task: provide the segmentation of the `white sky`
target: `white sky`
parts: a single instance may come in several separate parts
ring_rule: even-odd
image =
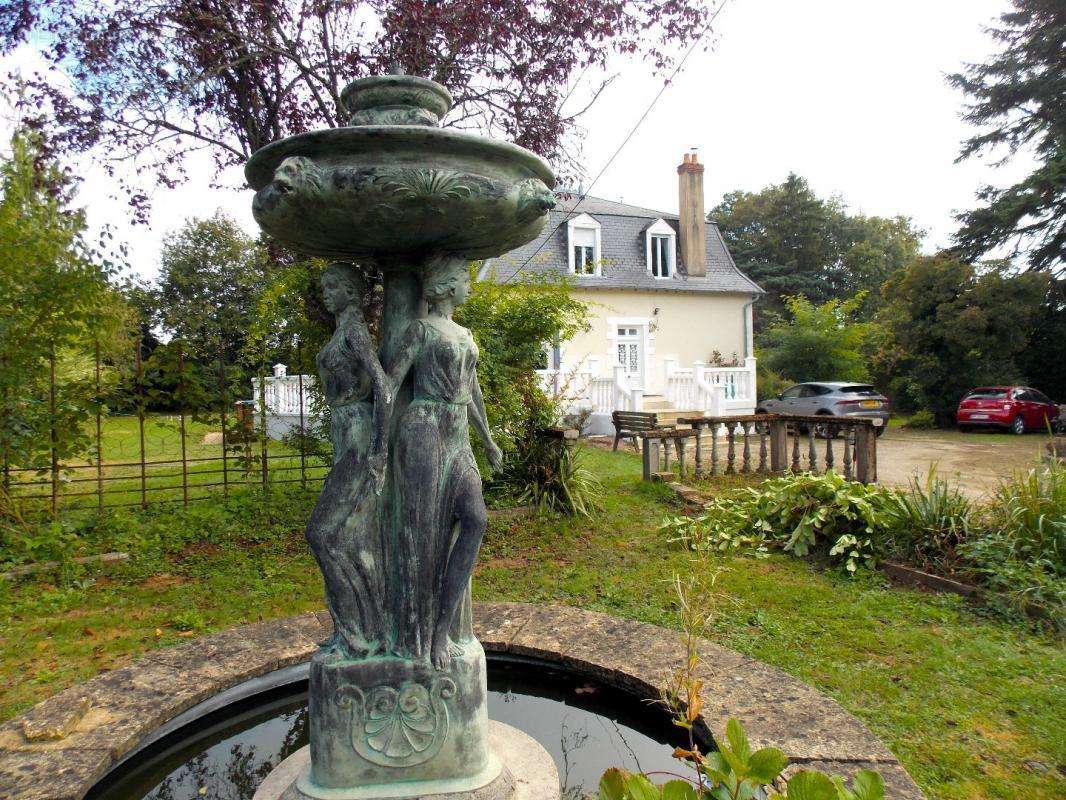
[[[685,151],[696,146],[706,169],[705,197],[709,209],[733,189],[755,190],[783,180],[790,170],[807,178],[818,195],[841,194],[854,210],[873,215],[909,215],[929,233],[924,247],[929,252],[947,244],[954,227],[952,212],[971,206],[976,188],[985,183],[1007,184],[1028,171],[1032,164],[1022,158],[999,170],[977,161],[954,165],[960,141],[972,132],[959,118],[964,97],[946,85],[943,75],[958,70],[965,61],[983,61],[995,46],[981,29],[1010,6],[1007,0],[728,0],[716,23],[716,44],[709,52],[696,52],[637,133],[592,190],[592,194],[669,211],[677,211],[676,167]],[[81,197],[93,226],[109,221],[130,244],[132,266],[145,277],[155,276],[160,239],[189,216],[205,216],[222,207],[252,232],[251,192],[210,189],[211,167],[206,159],[190,167],[190,183],[174,190],[154,189],[151,225],[147,228],[128,225],[124,201],[107,199],[114,189],[109,180],[87,160]],[[590,178],[598,173],[660,88],[662,80],[650,78],[644,65],[619,63],[619,76],[581,123],[587,132],[583,160]],[[35,62],[34,53],[25,47],[0,66]]]

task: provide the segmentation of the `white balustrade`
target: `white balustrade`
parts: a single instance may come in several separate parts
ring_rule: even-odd
[[[613,377],[592,377],[588,384],[588,397],[592,411],[596,413],[610,413],[614,408],[614,382]]]
[[[681,367],[675,357],[665,357],[664,362],[665,378],[663,394],[673,408],[683,411],[696,411],[712,416],[721,416],[753,409],[756,402],[756,359],[748,358],[742,366],[730,367],[708,365],[698,361],[688,367]],[[643,411],[644,388],[633,385],[632,379],[621,365],[614,365],[609,375],[601,373],[599,359],[589,358],[578,367],[540,370],[536,372],[541,389],[573,409],[587,409],[597,414],[609,414],[614,410]],[[301,410],[300,375],[288,375],[284,365],[275,365],[272,376],[262,378],[267,414],[299,416]],[[303,393],[302,406],[304,416],[310,415],[312,393],[316,380],[314,376],[302,376]],[[260,399],[260,378],[251,378],[252,397],[258,412]]]
[[[266,412],[271,415],[285,415],[298,416],[301,412],[301,376],[303,389],[302,406],[302,413],[309,417],[311,410],[311,394],[316,379],[312,376],[287,375],[284,365],[275,365],[273,376],[262,377],[262,398],[265,403]],[[256,377],[251,379],[252,396],[256,413],[260,412],[260,378]]]

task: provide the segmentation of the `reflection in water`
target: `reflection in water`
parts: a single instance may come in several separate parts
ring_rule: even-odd
[[[199,752],[170,773],[143,797],[152,800],[250,800],[258,786],[275,767],[290,754],[308,742],[308,716],[305,697],[296,708],[238,732]]]
[[[541,743],[555,758],[566,800],[575,800],[596,789],[601,773],[612,765],[634,770],[677,770],[671,755],[674,746],[683,743],[660,710],[628,694],[594,684],[546,666],[489,661],[489,713],[492,718],[521,729]],[[251,800],[257,786],[284,758],[307,743],[306,683],[269,700],[244,703],[245,707],[216,714],[205,724],[197,723],[182,730],[122,767],[122,775],[105,782],[89,795],[94,800]]]

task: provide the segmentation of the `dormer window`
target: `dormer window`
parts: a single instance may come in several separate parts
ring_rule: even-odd
[[[672,277],[674,273],[676,264],[676,232],[665,220],[659,219],[646,229],[646,247],[647,269],[653,277],[663,279]]]
[[[567,222],[568,236],[569,266],[571,273],[579,275],[600,275],[601,254],[600,249],[601,237],[600,224],[592,217],[587,214],[582,214]]]

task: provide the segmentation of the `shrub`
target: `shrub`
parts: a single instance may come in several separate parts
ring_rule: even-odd
[[[809,770],[799,770],[786,781],[785,794],[775,792],[767,795],[769,785],[778,778],[787,762],[787,756],[773,748],[739,752],[723,746],[719,751],[707,754],[704,758],[708,763],[701,787],[677,778],[660,786],[653,784],[646,776],[612,768],[604,774],[599,787],[599,800],[738,800],[742,798],[768,797],[772,800],[884,800],[884,781],[878,772],[860,769],[855,775],[850,789],[846,786],[844,778]],[[729,720],[729,731],[740,729],[735,720]]]
[[[575,516],[587,516],[600,508],[598,497],[602,491],[602,486],[593,473],[581,465],[582,451],[566,440],[541,435],[536,438],[532,446],[523,450],[518,467],[512,474],[518,503],[535,506],[538,510]],[[515,481],[516,472],[523,477]]]
[[[514,446],[499,475],[493,476],[489,491],[490,495],[500,496],[550,512],[586,516],[599,507],[597,498],[602,492],[602,487],[594,475],[581,465],[581,452],[576,445],[551,431],[563,413],[559,401],[548,397],[530,381],[522,385],[524,418],[512,428],[511,440]]]
[[[937,427],[935,418],[932,412],[923,409],[915,412],[903,426],[908,429],[922,430],[933,429]]]
[[[888,547],[894,555],[927,568],[950,572],[957,567],[959,546],[969,538],[974,507],[972,501],[956,488],[937,478],[935,465],[928,472],[924,480],[913,478],[907,491],[890,494],[886,519],[888,530]]]
[[[668,522],[666,527],[693,549],[732,550],[746,548],[760,549],[772,546],[801,557],[814,553],[820,553],[841,564],[851,574],[862,564],[873,566],[875,556],[875,537],[886,525],[887,494],[874,487],[850,481],[833,471],[823,474],[804,473],[770,479],[755,487],[738,490],[715,499],[689,528]]]
[[[1053,460],[1003,482],[983,511],[980,534],[963,543],[960,548],[960,556],[973,577],[993,590],[1042,609],[1053,617],[1061,613],[1066,603],[1066,467]]]

